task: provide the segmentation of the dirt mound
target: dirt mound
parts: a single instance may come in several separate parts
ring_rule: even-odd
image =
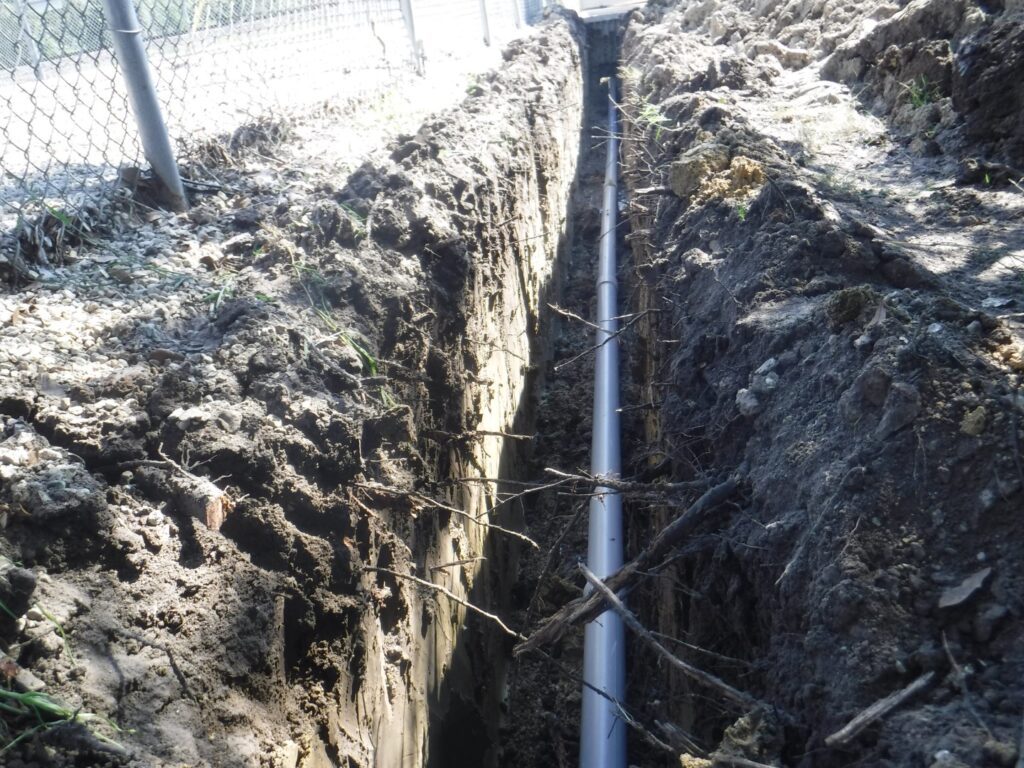
[[[641,400],[652,405],[638,473],[656,468],[674,482],[742,475],[741,492],[679,552],[636,602],[649,627],[686,642],[679,652],[774,707],[772,718],[725,729],[743,713],[716,701],[699,706],[683,694],[709,692],[659,669],[652,657],[637,669],[639,698],[654,702],[644,722],[676,722],[701,746],[763,762],[808,765],[1012,765],[1024,706],[1019,538],[1022,483],[1020,448],[1022,342],[1015,320],[992,315],[1018,297],[1021,197],[996,189],[969,193],[977,223],[999,231],[1007,273],[969,267],[945,249],[963,234],[964,221],[947,201],[964,198],[949,164],[899,157],[900,119],[886,126],[862,114],[849,92],[821,79],[813,62],[825,58],[824,73],[869,87],[861,97],[880,99],[886,115],[907,98],[898,84],[916,77],[925,59],[941,63],[943,74],[920,71],[946,92],[932,103],[960,152],[1015,152],[1009,116],[978,136],[984,92],[969,109],[949,97],[960,78],[980,77],[1017,28],[1011,15],[965,3],[851,4],[830,20],[823,3],[705,3],[634,13],[624,43],[626,146],[637,310],[652,312],[638,356],[645,361]],[[868,705],[921,679],[925,689],[857,735],[830,738]],[[741,186],[730,182],[739,156],[762,169]],[[648,517],[654,531],[679,512],[669,508]],[[758,46],[763,36],[807,55]],[[887,70],[894,44],[904,62]],[[957,62],[972,55],[975,75]]]

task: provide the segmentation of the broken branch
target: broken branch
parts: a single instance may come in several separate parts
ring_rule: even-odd
[[[935,672],[929,671],[919,677],[903,688],[890,694],[872,704],[856,716],[845,726],[825,739],[825,744],[830,747],[840,747],[846,745],[870,725],[885,716],[922,690],[929,686],[935,678]]]
[[[597,487],[604,488],[625,493],[652,493],[669,494],[703,489],[707,487],[707,483],[703,481],[690,481],[658,484],[627,481],[602,475],[577,474],[567,473],[551,468],[546,468],[545,472],[566,482],[573,481]]]
[[[634,633],[673,667],[697,682],[720,693],[725,697],[747,709],[753,709],[764,704],[753,696],[737,689],[715,676],[678,658],[654,638],[650,633],[625,606],[614,592],[600,579],[581,562],[578,567],[597,594],[598,592],[611,608]]]
[[[661,561],[673,547],[708,518],[713,510],[736,491],[738,484],[735,479],[729,479],[707,491],[673,522],[659,533],[651,543],[635,558],[605,580],[606,586],[614,592],[619,592],[629,587],[652,566]],[[513,651],[516,656],[544,645],[557,642],[571,626],[591,620],[604,610],[604,597],[596,591],[571,601],[549,618],[525,640],[517,645]]]
[[[566,367],[588,355],[597,351],[610,342],[616,339],[644,316],[662,310],[656,309],[647,309],[633,316],[617,330],[607,336],[599,342],[567,360],[554,366],[556,372]]]

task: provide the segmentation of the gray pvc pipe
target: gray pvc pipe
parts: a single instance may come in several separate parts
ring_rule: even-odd
[[[168,203],[172,210],[183,211],[189,207],[170,140],[157,97],[143,43],[142,32],[132,0],[102,0],[119,65],[125,80],[131,105],[139,130],[145,155],[157,177],[164,183],[169,198]]]
[[[616,476],[621,475],[619,396],[619,347],[618,343],[616,237],[617,205],[618,123],[615,102],[615,80],[609,80],[608,139],[602,213],[597,284],[597,317],[595,387],[591,472],[595,475]],[[585,627],[580,762],[580,768],[626,768],[626,726],[615,704],[606,697],[623,702],[625,694],[625,641],[622,620],[609,609]],[[605,578],[623,565],[622,500],[618,493],[599,486],[590,502],[588,566],[599,578]]]

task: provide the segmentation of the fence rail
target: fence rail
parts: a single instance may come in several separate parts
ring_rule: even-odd
[[[430,64],[431,58],[510,37],[518,26],[538,20],[544,0],[134,0],[158,99],[172,140],[224,134],[272,112],[289,112],[333,98],[362,96]],[[101,0],[0,0],[0,256],[17,241],[7,235],[22,223],[42,213],[71,217],[100,205],[127,168],[144,166],[144,154]]]

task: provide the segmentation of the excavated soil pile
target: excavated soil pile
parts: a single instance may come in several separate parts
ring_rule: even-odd
[[[637,406],[647,407],[644,446],[633,462],[637,475],[709,486],[733,476],[738,487],[630,599],[643,620],[678,654],[764,704],[738,704],[666,667],[643,645],[633,660],[634,700],[648,703],[641,719],[677,749],[773,764],[801,766],[1018,766],[1024,696],[1024,579],[1020,377],[1024,369],[1020,316],[1024,199],[1021,189],[1021,9],[1018,2],[706,2],[650,6],[632,15],[622,51],[626,130],[623,164],[631,195],[633,311],[649,311],[634,358],[642,362]],[[635,553],[686,505],[672,502],[631,517]],[[904,702],[858,731],[835,734],[871,704],[912,686]],[[658,750],[640,745],[638,762],[661,761]]]
[[[582,106],[581,49],[577,21],[555,16],[533,35],[507,48],[502,72],[477,79],[461,108],[434,118],[346,179],[315,163],[305,177],[279,126],[263,123],[193,157],[194,169],[213,170],[224,191],[200,200],[186,217],[151,216],[122,241],[82,249],[76,264],[22,290],[0,296],[3,377],[0,381],[0,632],[5,693],[38,690],[80,714],[74,724],[41,726],[23,697],[4,716],[5,766],[397,766],[485,764],[495,743],[508,638],[463,605],[499,606],[515,572],[515,510],[495,509],[494,484],[472,480],[514,475],[533,430],[528,382],[544,345],[539,321],[566,233],[567,198],[575,177]],[[281,159],[247,171],[246,156]]]

